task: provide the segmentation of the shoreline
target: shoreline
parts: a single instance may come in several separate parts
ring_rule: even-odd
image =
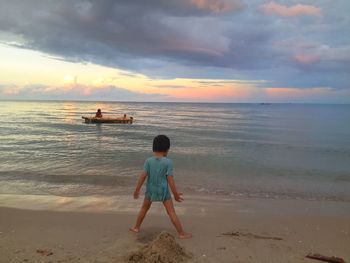
[[[314,207],[317,207],[317,213],[331,211],[338,215],[343,214],[350,217],[350,208],[347,212],[346,208],[350,206],[350,201],[342,199],[315,199],[264,197],[256,196],[240,196],[220,194],[210,194],[206,193],[200,194],[190,194],[184,192],[185,201],[181,203],[174,202],[177,209],[177,213],[190,216],[207,216],[209,211],[222,213],[224,208],[232,208],[239,212],[238,208],[247,207],[251,210],[257,210],[263,213],[262,209],[273,210],[273,206],[276,205],[286,213],[291,213],[291,214],[307,212],[308,208],[304,204],[310,204]],[[139,199],[135,200],[132,195],[128,194],[110,195],[94,195],[72,196],[45,195],[31,194],[0,194],[0,207],[38,211],[75,212],[108,213],[137,213],[143,201],[144,195],[142,192]],[[157,214],[163,214],[163,209],[160,203],[153,203],[157,208],[149,211],[150,213]],[[303,204],[301,210],[291,209],[289,208],[295,204]],[[286,205],[287,209],[282,208]]]
[[[193,233],[194,237],[188,240],[178,240],[179,243],[194,254],[194,258],[188,262],[246,262],[318,262],[304,257],[309,253],[318,253],[330,256],[340,256],[346,261],[350,261],[350,252],[348,248],[350,241],[350,203],[326,201],[282,200],[249,199],[245,198],[225,200],[213,200],[198,195],[195,199],[188,197],[184,203],[176,204],[176,210],[186,230]],[[135,235],[128,232],[128,227],[134,222],[141,200],[133,201],[120,207],[120,211],[93,210],[102,205],[98,202],[88,208],[81,205],[79,211],[65,210],[47,211],[44,206],[40,211],[0,207],[0,262],[23,262],[27,259],[32,262],[123,262],[128,253],[150,241],[163,230],[175,235],[175,232],[161,204],[154,204],[145,220],[141,234]],[[50,250],[53,254],[49,256],[44,256],[36,252],[37,249]],[[239,232],[238,236],[224,234]],[[269,239],[274,236],[280,239]],[[78,205],[70,207],[76,209]]]

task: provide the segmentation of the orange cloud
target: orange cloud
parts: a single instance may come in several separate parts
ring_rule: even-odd
[[[202,86],[200,83],[192,83],[196,86],[189,87],[173,88],[162,88],[161,92],[165,95],[167,95],[176,100],[197,101],[231,101],[234,99],[246,99],[250,97],[255,90],[255,88],[248,85],[242,84],[234,84],[236,83],[221,85],[213,84],[213,86],[207,85]]]
[[[2,92],[3,95],[17,95],[21,92],[21,88],[17,87],[11,87],[13,86],[5,88]]]
[[[318,57],[309,55],[301,54],[297,54],[299,55],[295,55],[293,58],[295,61],[301,64],[308,65],[313,64],[319,61],[320,59]]]
[[[240,1],[236,1],[216,0],[190,0],[190,3],[195,6],[199,9],[210,11],[215,13],[219,13],[232,11],[238,9],[242,9],[243,5]]]
[[[310,5],[297,4],[292,6],[287,7],[289,6],[282,5],[272,1],[272,2],[262,5],[262,9],[265,13],[270,14],[276,14],[276,15],[288,17],[304,15],[307,16],[320,16],[321,14],[321,8]]]

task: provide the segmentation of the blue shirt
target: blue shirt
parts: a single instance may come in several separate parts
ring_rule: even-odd
[[[163,201],[171,199],[171,195],[170,194],[167,180],[167,176],[173,176],[173,164],[170,158],[164,157],[150,157],[145,161],[144,166],[144,170],[147,174],[147,180],[145,197],[151,201]]]

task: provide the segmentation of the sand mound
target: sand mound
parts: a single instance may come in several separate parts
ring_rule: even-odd
[[[174,236],[166,232],[161,232],[153,241],[141,248],[137,251],[132,253],[128,256],[127,262],[132,263],[136,262],[141,263],[172,263],[183,262],[192,257],[192,254],[188,252],[176,242]]]

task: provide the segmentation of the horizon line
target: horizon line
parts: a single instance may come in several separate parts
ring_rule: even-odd
[[[342,102],[336,103],[338,102],[296,102],[290,101],[292,102],[271,102],[267,101],[253,102],[229,102],[197,101],[134,101],[132,100],[128,101],[128,100],[124,101],[112,100],[83,100],[75,99],[71,100],[67,99],[1,99],[0,97],[0,101],[17,102],[36,102],[40,101],[45,102],[94,102],[125,103],[176,103],[199,104],[266,104],[300,104],[323,105],[350,105],[350,102],[346,103]]]

